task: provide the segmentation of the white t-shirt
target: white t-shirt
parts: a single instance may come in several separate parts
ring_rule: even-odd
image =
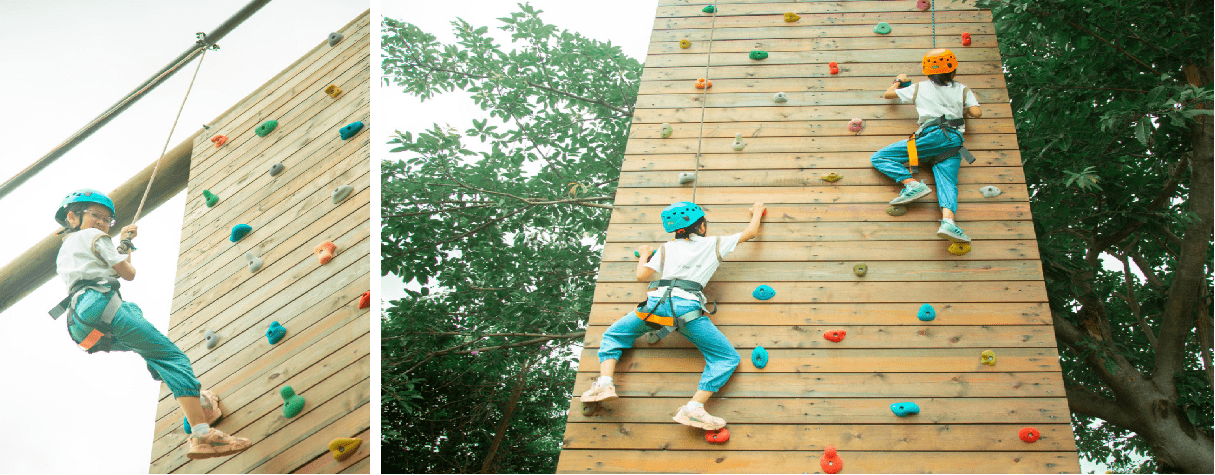
[[[63,242],[56,259],[57,272],[70,292],[72,284],[81,279],[94,279],[117,275],[112,267],[128,258],[125,254],[119,254],[110,237],[97,228],[90,228],[71,233]],[[103,260],[99,260],[90,247],[96,238],[96,250]]]
[[[954,81],[948,86],[940,86],[928,80],[926,80],[908,87],[896,89],[896,93],[901,102],[906,103],[914,102],[918,113],[918,124],[923,124],[944,115],[949,119],[958,119],[963,118],[963,111],[967,108],[980,105],[974,93],[961,83]],[[958,129],[964,133],[964,125]]]
[[[692,234],[687,240],[681,239],[665,242],[648,262],[646,266],[662,274],[662,279],[676,279],[693,281],[705,286],[721,263],[714,254],[716,249],[723,258],[735,249],[741,237],[740,233],[734,235],[715,237],[704,237]],[[672,292],[672,296],[699,301],[695,294],[676,288]],[[666,289],[657,289],[647,293],[649,297],[662,297]],[[665,252],[665,264],[663,256]]]

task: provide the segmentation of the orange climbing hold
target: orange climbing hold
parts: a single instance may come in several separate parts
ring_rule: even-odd
[[[698,89],[706,89],[712,87],[712,82],[704,78],[699,78],[694,86]]]
[[[830,341],[838,343],[844,339],[846,335],[846,330],[832,330],[824,333],[824,338]]]
[[[313,250],[322,265],[327,264],[333,257],[336,250],[336,245],[330,241],[325,241],[319,245]]]
[[[965,46],[970,46],[971,44],[971,37],[969,33],[968,32],[964,32],[963,34],[962,32],[962,45]]]
[[[721,428],[721,429],[706,431],[705,436],[706,441],[712,443],[724,443],[728,441],[731,436],[727,428]]]
[[[834,75],[839,73],[839,70],[838,65],[836,62],[832,61],[833,62],[829,62],[829,64],[830,74]]]
[[[366,291],[361,295],[358,306],[359,309],[364,309],[369,307],[371,299],[370,291]]]
[[[329,443],[328,448],[336,461],[344,461],[356,452],[361,444],[362,440],[357,438],[338,438]]]
[[[229,137],[222,135],[215,135],[209,140],[214,144],[216,148],[223,146],[227,141]]]
[[[1040,437],[1040,433],[1037,429],[1030,427],[1027,427],[1020,429],[1018,434],[1021,439],[1022,440],[1027,443],[1033,443],[1037,441]]]
[[[834,446],[829,445],[825,447],[824,454],[820,461],[821,467],[825,473],[832,474],[840,472],[843,467],[842,460],[839,456]]]

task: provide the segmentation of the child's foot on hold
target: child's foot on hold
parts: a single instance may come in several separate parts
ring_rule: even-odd
[[[215,428],[210,428],[205,435],[198,437],[192,435],[189,439],[189,450],[186,457],[193,460],[235,455],[249,448],[252,443],[247,439],[227,435]]]
[[[200,403],[202,407],[204,416],[204,422],[210,425],[214,425],[222,416],[222,412],[219,405],[219,399],[214,393],[208,390],[202,390],[200,393]]]
[[[590,389],[583,393],[581,397],[581,402],[586,403],[614,400],[618,398],[613,384],[609,382],[603,384],[600,380],[596,380],[592,385]]]
[[[903,190],[900,192],[899,196],[889,202],[890,205],[895,205],[907,203],[928,195],[932,192],[926,184],[916,181],[913,185],[905,186]]]
[[[726,426],[726,422],[724,419],[708,414],[702,405],[692,408],[686,405],[680,407],[677,413],[673,419],[682,424],[706,430],[716,430]]]
[[[937,236],[951,241],[952,242],[963,242],[968,243],[972,241],[963,231],[963,230],[954,223],[949,221],[942,220],[942,223],[937,232]]]

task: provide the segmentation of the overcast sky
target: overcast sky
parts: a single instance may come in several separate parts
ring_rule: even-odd
[[[249,1],[123,0],[5,0],[0,3],[0,66],[0,88],[5,94],[0,123],[0,182],[23,170],[194,44],[196,31],[210,32]],[[152,380],[141,358],[132,353],[86,355],[74,346],[61,319],[55,322],[45,313],[67,293],[57,277],[0,315],[0,448],[0,472],[69,473],[146,473],[149,467],[156,405],[160,384]],[[0,202],[4,215],[6,244],[0,252],[0,263],[7,263],[57,229],[53,216],[61,199],[75,188],[93,188],[109,192],[158,158],[198,60]],[[221,49],[207,54],[170,146],[176,145],[319,44],[370,7],[370,0],[280,0],[271,2],[220,42]],[[163,332],[167,330],[185,196],[180,195],[141,219],[134,263],[139,272],[136,280],[123,286],[124,297],[141,305],[146,318]],[[117,210],[129,216],[135,210]]]

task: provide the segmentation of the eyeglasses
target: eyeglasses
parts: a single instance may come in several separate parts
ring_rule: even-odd
[[[111,225],[111,226],[115,224],[115,220],[111,218],[113,217],[102,215],[95,211],[91,210],[87,210],[86,213],[94,217],[98,221],[107,223]]]

